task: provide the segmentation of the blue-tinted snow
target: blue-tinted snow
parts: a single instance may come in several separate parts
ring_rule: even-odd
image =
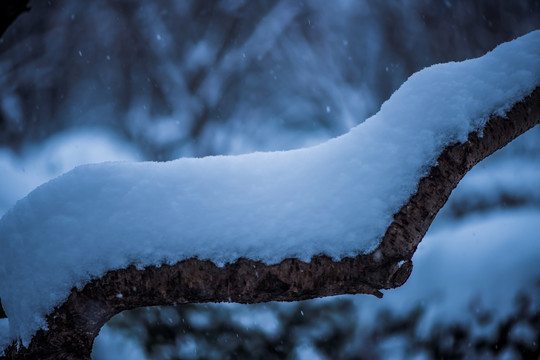
[[[493,335],[498,320],[505,319],[514,311],[515,295],[534,284],[540,276],[538,261],[540,254],[540,243],[537,238],[540,233],[540,210],[536,208],[523,208],[518,210],[502,210],[480,215],[473,215],[459,222],[443,225],[434,230],[430,230],[419,246],[413,258],[414,268],[410,278],[402,287],[386,292],[382,300],[365,297],[359,300],[360,322],[370,324],[375,322],[376,309],[394,309],[398,313],[406,313],[423,303],[424,313],[417,329],[419,338],[426,336],[439,324],[459,323],[467,325],[473,334]],[[470,311],[471,306],[493,314],[492,321],[480,327],[472,318],[463,315]]]
[[[540,268],[537,260],[540,256],[540,243],[537,235],[540,231],[540,210],[521,208],[476,215],[438,226],[426,235],[413,259],[414,269],[410,279],[400,288],[386,291],[383,300],[365,296],[354,296],[357,313],[353,312],[349,315],[357,318],[357,341],[371,343],[373,339],[365,339],[378,324],[380,312],[389,311],[394,315],[407,314],[420,305],[425,311],[417,328],[411,329],[419,332],[415,336],[420,339],[426,337],[440,325],[455,323],[465,325],[475,337],[493,338],[497,331],[497,325],[515,311],[515,296],[535,283],[540,275]],[[238,304],[218,304],[225,311],[230,311],[231,322],[243,327],[271,334],[280,334],[280,324],[272,310],[259,307],[255,309]],[[121,341],[123,337],[121,330],[105,327],[95,341],[94,359],[124,358],[125,348],[135,348],[134,344],[128,340]],[[407,339],[399,337],[382,342],[378,341],[374,350],[386,358],[407,358],[407,345],[399,342]],[[196,344],[189,334],[180,347],[185,357],[196,357]],[[480,326],[471,316],[471,308],[492,313],[491,321]],[[525,340],[530,338],[532,329],[525,325],[512,330],[512,336]],[[198,320],[199,330],[211,325],[212,318]],[[326,328],[321,323],[321,327],[304,330],[325,332]],[[297,349],[302,352],[308,350],[310,346]],[[204,316],[209,314],[193,312],[199,316]],[[330,301],[333,299],[320,299],[317,301]],[[280,304],[282,310],[288,303]]]
[[[325,253],[335,258],[368,252],[377,246],[393,215],[416,189],[417,183],[446,145],[466,140],[468,133],[481,129],[490,113],[501,113],[540,84],[540,30],[499,47],[484,57],[464,62],[432,66],[412,76],[382,107],[379,113],[340,137],[314,147],[292,151],[178,160],[166,163],[108,163],[80,167],[38,188],[21,201],[0,220],[0,232],[3,250],[0,256],[0,297],[10,320],[11,336],[20,337],[26,345],[36,330],[45,326],[44,316],[65,299],[73,286],[80,286],[110,270],[133,264],[143,267],[151,264],[172,263],[192,257],[211,260],[220,265],[244,257],[274,263],[292,256],[308,261],[315,254]]]
[[[94,343],[92,351],[92,358],[102,360],[115,360],[119,359],[140,360],[146,360],[147,358],[142,347],[133,340],[121,333],[113,331],[107,327],[103,327],[97,339]]]
[[[132,145],[123,142],[116,136],[110,132],[99,128],[81,128],[74,130],[70,130],[56,134],[43,143],[25,148],[19,155],[9,148],[0,148],[0,164],[1,184],[2,188],[0,192],[0,217],[19,200],[39,185],[68,171],[79,165],[107,161],[136,161],[141,159]]]

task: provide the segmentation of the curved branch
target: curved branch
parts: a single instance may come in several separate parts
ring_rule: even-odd
[[[192,258],[173,265],[153,266],[140,270],[133,266],[126,269],[112,271],[88,284],[80,291],[74,288],[66,302],[47,317],[49,331],[39,330],[28,347],[17,350],[15,344],[8,348],[3,359],[26,359],[39,354],[39,359],[57,359],[61,353],[63,359],[89,359],[94,339],[103,325],[114,315],[125,310],[146,306],[209,302],[226,302],[253,303],[269,301],[295,301],[332,295],[364,293],[382,297],[381,289],[388,289],[400,286],[407,280],[412,270],[412,256],[436,215],[463,176],[476,164],[540,122],[540,86],[510,110],[505,117],[492,116],[482,131],[482,135],[471,133],[467,142],[448,147],[442,153],[428,175],[419,182],[418,190],[398,212],[377,249],[370,254],[334,261],[326,256],[314,256],[309,263],[296,259],[286,259],[276,265],[266,265],[261,262],[243,259],[219,268],[211,262]]]

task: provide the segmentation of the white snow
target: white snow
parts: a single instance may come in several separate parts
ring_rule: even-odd
[[[439,325],[455,322],[466,324],[468,329],[479,334],[489,335],[496,331],[497,321],[508,318],[515,309],[515,295],[530,288],[532,297],[537,290],[536,285],[540,274],[538,263],[540,253],[540,243],[537,238],[540,233],[540,210],[536,208],[524,208],[517,210],[495,211],[491,213],[471,216],[461,221],[443,225],[434,231],[430,230],[419,246],[413,258],[414,268],[410,278],[402,287],[385,292],[384,298],[380,300],[367,297],[358,297],[359,323],[373,324],[378,311],[386,308],[398,313],[406,313],[423,303],[424,313],[417,329],[419,337],[425,337]],[[471,308],[490,312],[493,316],[492,321],[479,329],[470,315]]]
[[[45,142],[25,148],[18,154],[8,148],[0,148],[0,182],[1,186],[0,197],[0,217],[19,200],[39,185],[56,177],[70,170],[79,165],[113,160],[118,161],[138,161],[140,157],[134,148],[110,132],[99,128],[80,128],[76,130],[70,130],[59,133],[51,137]]]
[[[98,337],[96,339],[92,351],[92,359],[109,360],[125,359],[136,360],[145,360],[147,359],[141,345],[134,340],[125,335],[120,332],[115,332],[106,326],[101,329]]]
[[[351,312],[350,316],[355,317],[358,324],[355,335],[356,341],[371,343],[372,339],[366,337],[380,324],[380,312],[389,312],[397,316],[404,316],[420,305],[425,310],[418,327],[409,330],[417,330],[416,339],[422,339],[440,326],[455,323],[462,324],[472,331],[490,339],[496,332],[498,323],[507,319],[515,309],[515,295],[528,289],[527,294],[534,296],[537,290],[535,286],[540,275],[540,267],[537,260],[540,256],[540,243],[537,238],[540,231],[540,209],[523,208],[479,214],[455,221],[446,221],[431,229],[421,243],[413,258],[414,268],[410,278],[402,287],[387,291],[383,299],[359,295],[353,297],[357,312]],[[275,321],[278,310],[234,304],[215,304],[229,316],[229,321],[236,326],[265,332],[269,336],[281,334],[281,323]],[[402,338],[398,337],[376,344],[376,352],[387,358],[411,358],[403,353],[407,346],[401,343]],[[470,314],[472,305],[483,311],[490,311],[493,320],[479,328]],[[530,338],[530,329],[525,325],[512,330],[512,336],[526,340]],[[102,331],[96,339],[96,344],[109,342],[107,334],[114,334],[122,331],[111,327],[107,332]],[[293,303],[280,303],[280,312],[284,312],[296,309]],[[304,328],[302,332],[323,331],[329,328],[321,324],[315,328]],[[329,302],[343,297],[316,299],[319,302]],[[107,347],[109,353],[116,354],[116,346]],[[309,336],[304,334],[308,339],[321,338],[325,336]],[[208,315],[203,312],[193,312],[201,316]],[[532,304],[539,304],[535,297]],[[160,309],[166,312],[167,308]]]
[[[80,287],[109,270],[133,264],[143,267],[153,264],[172,263],[191,257],[213,260],[219,266],[243,257],[275,263],[285,258],[296,257],[307,261],[314,255],[323,253],[336,258],[369,252],[376,247],[395,213],[416,189],[417,184],[446,145],[465,140],[470,132],[481,130],[490,113],[502,113],[540,84],[540,30],[497,48],[483,57],[459,63],[436,65],[415,74],[383,105],[378,113],[343,136],[314,147],[292,151],[178,160],[165,163],[106,163],[79,167],[39,187],[18,203],[0,219],[0,298],[9,317],[11,335],[27,344],[37,329],[45,327],[44,316],[64,301],[73,286]]]
[[[492,166],[487,170],[478,168],[473,169],[462,181],[461,186],[453,197],[451,202],[456,202],[459,206],[472,208],[484,206],[494,207],[502,203],[504,207],[504,199],[508,198],[518,202],[540,204],[540,161],[532,161],[528,159],[519,160],[514,158],[513,160],[502,161]]]

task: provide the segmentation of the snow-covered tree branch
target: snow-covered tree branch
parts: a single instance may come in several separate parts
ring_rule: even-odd
[[[401,286],[412,272],[412,255],[434,218],[458,182],[474,165],[540,122],[540,32],[536,31],[500,47],[480,58],[459,63],[439,64],[413,75],[382,107],[380,112],[345,135],[315,147],[293,151],[195,159],[181,159],[166,163],[109,163],[80,167],[38,188],[0,219],[0,239],[3,251],[0,257],[0,296],[9,319],[12,336],[25,346],[8,346],[4,358],[24,358],[38,354],[40,358],[89,358],[92,344],[102,325],[117,312],[142,306],[206,302],[234,302],[291,301],[347,293],[382,295],[380,290]]]

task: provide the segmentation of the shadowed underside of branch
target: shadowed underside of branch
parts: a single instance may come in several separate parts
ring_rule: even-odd
[[[261,262],[242,258],[221,268],[211,262],[192,258],[173,265],[153,266],[140,270],[133,266],[126,269],[112,271],[88,284],[80,292],[74,288],[66,302],[47,317],[49,331],[37,331],[28,348],[8,347],[4,359],[28,359],[33,358],[48,359],[89,359],[94,339],[103,325],[114,315],[125,310],[146,306],[210,302],[226,302],[253,303],[269,301],[295,301],[332,295],[364,293],[382,297],[380,290],[398,287],[406,281],[412,270],[412,256],[436,215],[463,176],[476,164],[540,122],[540,88],[536,88],[534,92],[513,107],[505,117],[492,116],[480,135],[471,132],[467,142],[448,147],[442,153],[428,175],[419,182],[418,190],[398,212],[377,249],[372,253],[335,261],[324,255],[313,257],[309,263],[295,259],[286,259],[276,265],[266,265]]]

